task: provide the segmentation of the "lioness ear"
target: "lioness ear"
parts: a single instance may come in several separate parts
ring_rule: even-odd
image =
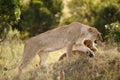
[[[88,29],[89,32],[93,32],[93,29],[91,28]]]

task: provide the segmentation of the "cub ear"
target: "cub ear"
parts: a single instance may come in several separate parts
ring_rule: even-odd
[[[93,32],[93,28],[88,28],[89,33],[90,32]]]

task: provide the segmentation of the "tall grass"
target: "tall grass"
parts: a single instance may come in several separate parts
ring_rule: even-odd
[[[120,78],[120,53],[115,50],[117,49],[106,50],[102,51],[100,48],[98,53],[96,53],[96,57],[94,58],[90,58],[82,57],[80,56],[76,58],[75,56],[70,62],[68,62],[56,63],[54,66],[54,71],[56,76],[61,76],[62,80],[119,80]],[[53,79],[56,80],[58,79]],[[56,73],[57,72],[59,73]]]
[[[33,59],[31,63],[24,69],[23,73],[20,78],[20,80],[120,80],[120,54],[115,46],[113,47],[109,45],[103,44],[98,48],[98,52],[96,54],[95,58],[84,57],[80,56],[75,56],[71,58],[70,58],[69,62],[68,60],[59,61],[58,63],[58,59],[60,55],[65,52],[64,49],[50,53],[50,54],[46,62],[48,64],[46,68],[41,68],[36,66],[36,65],[39,61],[39,57],[37,56]],[[14,37],[10,38],[8,37],[7,39],[0,44],[0,80],[12,80],[14,79],[14,75],[18,72],[17,71],[16,69],[10,69],[12,66],[13,65],[17,63],[18,65],[22,55],[24,46],[23,44],[18,38]]]

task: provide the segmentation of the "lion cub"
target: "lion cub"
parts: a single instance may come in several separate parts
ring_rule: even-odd
[[[73,50],[72,53],[74,55],[82,55],[80,56],[85,55],[87,54],[85,54],[86,52],[89,56],[89,57],[93,57],[93,54],[92,54],[88,52],[83,51],[83,49],[87,47],[91,50],[94,52],[98,51],[97,50],[97,49],[93,44],[91,40],[86,40],[85,39],[84,44],[86,47],[82,46],[81,45],[82,48],[78,50]],[[66,56],[66,53],[64,53],[64,54],[60,56],[59,61],[63,60]],[[79,46],[79,48],[80,48],[80,47]],[[89,53],[90,54],[88,54],[88,53]]]

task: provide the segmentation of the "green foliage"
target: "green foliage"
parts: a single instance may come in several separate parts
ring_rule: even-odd
[[[2,21],[6,22],[12,25],[16,23],[17,23],[20,18],[21,11],[20,13],[21,0],[8,0],[10,1],[6,0],[0,0],[0,15],[1,19],[0,17],[1,21]],[[7,5],[6,6],[6,4],[7,4]]]
[[[82,22],[82,23],[86,24],[93,25],[93,19],[95,15],[96,17],[96,12],[95,11],[97,6],[94,5],[98,2],[97,1],[85,0],[73,0],[69,2],[68,7],[70,10],[71,17],[68,18],[63,21],[63,24],[70,23],[74,21]]]
[[[106,38],[112,40],[110,41],[120,43],[120,23],[116,22],[116,23],[109,24],[104,27],[107,29],[108,33],[106,36]]]
[[[0,35],[4,35],[2,33],[7,30],[8,31],[10,27],[11,26],[12,26],[18,23],[18,22],[20,18],[21,11],[20,10],[22,4],[22,0],[0,0]]]
[[[104,35],[105,33],[104,37],[105,36],[107,32],[106,31],[104,26],[107,24],[110,24],[117,21],[120,21],[120,8],[119,4],[115,3],[117,4],[113,3],[105,3],[101,4],[101,6],[98,11],[97,14],[97,18],[96,16],[94,24]]]
[[[62,0],[46,0],[48,1],[44,0],[30,0],[29,5],[27,7],[23,7],[21,17],[21,19],[19,23],[19,30],[23,32],[24,34],[24,32],[28,32],[28,35],[31,36],[36,35],[43,32],[48,30],[49,29],[54,28],[55,25],[59,23],[61,14],[63,13],[61,13],[62,7]]]
[[[7,33],[10,29],[12,26],[12,29],[18,29],[22,35],[22,39],[23,38],[30,36],[37,35],[35,34],[41,33],[48,30],[48,29],[55,28],[53,27],[57,24],[59,24],[60,18],[62,14],[62,12],[61,12],[63,7],[62,6],[62,0],[47,0],[49,1],[43,0],[23,0],[25,1],[21,0],[0,0],[0,34],[2,38],[3,34],[7,35],[9,33]]]
[[[68,7],[70,10],[71,17],[69,17],[65,19],[64,19],[62,23],[64,24],[69,23],[75,21],[76,21],[92,26],[96,27],[103,35],[104,37],[107,33],[104,26],[107,24],[109,24],[117,21],[120,22],[120,1],[118,0],[93,0],[95,1],[89,0],[73,0],[68,3]]]

